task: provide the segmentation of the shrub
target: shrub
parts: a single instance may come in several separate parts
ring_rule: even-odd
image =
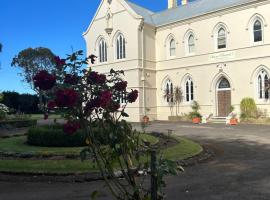
[[[193,111],[189,113],[189,118],[191,119],[199,117],[200,119],[202,117],[198,110],[200,109],[200,106],[198,102],[196,101],[194,101],[191,106],[191,107]]]
[[[27,143],[30,145],[38,146],[51,147],[74,147],[85,146],[86,144],[86,136],[83,130],[78,130],[76,133],[72,134],[66,134],[63,130],[63,126],[61,125],[53,125],[49,126],[47,125],[45,126],[36,127],[29,129],[29,130],[27,134]]]
[[[28,119],[30,120],[10,120],[0,121],[0,128],[12,127],[16,128],[20,128],[27,127],[36,126],[37,122],[37,120],[32,120]]]
[[[255,103],[254,99],[250,98],[246,98],[242,99],[242,100],[240,104],[241,114],[241,118],[245,119],[246,118],[256,118],[257,116],[257,107]]]

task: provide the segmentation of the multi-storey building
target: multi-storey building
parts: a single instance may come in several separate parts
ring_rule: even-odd
[[[139,121],[144,115],[148,115],[152,120],[167,120],[172,113],[170,108],[171,98],[164,98],[164,93],[171,93],[176,86],[181,87],[183,94],[183,101],[180,105],[180,110],[182,114],[190,112],[190,105],[195,100],[199,102],[202,114],[207,116],[211,113],[215,116],[226,117],[229,113],[232,104],[239,114],[241,100],[245,97],[250,97],[254,99],[258,107],[263,111],[267,112],[270,108],[268,97],[269,93],[265,91],[265,83],[270,77],[270,26],[270,0],[198,0],[190,2],[183,1],[181,6],[174,0],[168,0],[168,9],[156,13],[131,2],[123,0],[102,0],[100,5],[89,27],[84,34],[87,45],[88,54],[96,54],[99,58],[93,69],[106,74],[111,68],[124,70],[129,84],[129,89],[139,89],[139,100],[128,107],[131,121]]]

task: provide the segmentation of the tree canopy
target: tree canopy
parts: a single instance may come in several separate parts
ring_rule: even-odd
[[[11,65],[14,67],[19,67],[22,71],[23,72],[19,74],[23,77],[23,81],[30,84],[31,88],[34,89],[33,82],[33,76],[39,71],[43,70],[52,71],[52,70],[55,65],[54,54],[50,49],[42,47],[37,47],[39,48],[28,48],[24,50],[20,51],[18,55],[14,57]]]

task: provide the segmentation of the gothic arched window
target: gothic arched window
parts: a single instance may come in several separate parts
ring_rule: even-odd
[[[100,63],[107,62],[107,45],[105,40],[103,39],[101,39],[99,43],[99,61]]]
[[[126,58],[126,42],[124,36],[121,34],[119,34],[116,40],[116,42],[117,50],[116,48],[117,54],[117,59],[122,59]]]
[[[190,102],[194,100],[194,86],[193,81],[191,77],[188,77],[185,82],[185,100],[186,102]]]

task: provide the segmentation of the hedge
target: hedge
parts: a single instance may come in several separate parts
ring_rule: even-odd
[[[27,135],[27,143],[30,145],[48,147],[76,147],[85,146],[86,144],[86,136],[84,131],[80,130],[73,134],[68,134],[64,133],[63,128],[61,125],[55,125],[51,126],[45,125],[47,126],[34,127],[29,129]]]
[[[8,120],[0,121],[0,128],[2,128],[11,127],[9,126],[16,128],[20,128],[27,127],[36,126],[37,124],[37,120],[28,119],[26,120]]]

